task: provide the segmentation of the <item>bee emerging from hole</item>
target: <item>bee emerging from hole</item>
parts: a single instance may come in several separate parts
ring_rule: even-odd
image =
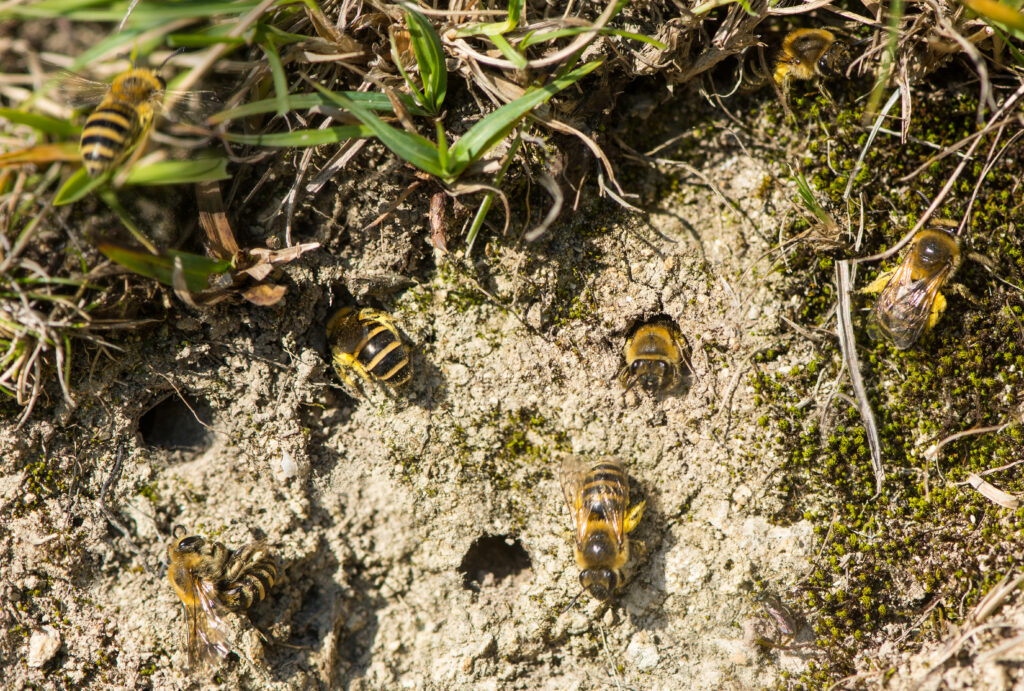
[[[946,300],[940,290],[957,271],[962,261],[960,246],[956,237],[940,229],[927,229],[916,233],[909,250],[897,268],[883,273],[861,292],[880,294],[869,316],[868,332],[874,338],[886,337],[899,349],[906,349],[912,346],[924,332],[935,326],[946,307]]]
[[[330,345],[334,370],[343,381],[353,388],[358,388],[347,373],[354,370],[363,380],[383,382],[393,387],[401,387],[412,378],[412,365],[410,356],[392,319],[385,313],[371,309],[357,310],[353,307],[343,307],[332,315],[327,324],[327,337]]]
[[[682,380],[683,348],[681,335],[673,326],[663,323],[654,323],[641,326],[626,342],[623,351],[626,365],[619,372],[618,379],[621,385],[627,392],[638,384],[651,395],[667,391],[676,387]]]
[[[155,116],[161,107],[166,89],[165,80],[155,71],[143,68],[133,68],[117,76],[109,86],[104,86],[106,92],[99,104],[85,122],[80,142],[80,149],[86,170],[90,176],[97,177],[121,163],[147,136]]]
[[[844,41],[837,39],[832,32],[822,29],[795,29],[786,35],[774,66],[773,78],[784,94],[788,94],[792,81],[842,77],[852,60],[849,47]],[[831,100],[820,84],[823,94]]]
[[[629,508],[629,484],[625,470],[619,462],[611,460],[590,464],[578,456],[569,456],[563,462],[560,471],[560,479],[565,500],[573,520],[575,531],[575,559],[581,570],[579,578],[582,587],[598,600],[606,602],[625,581],[623,570],[630,558],[630,544],[627,534],[635,528],[642,516],[646,501]]]
[[[216,663],[230,652],[226,626],[222,618],[226,611],[241,612],[264,598],[277,577],[277,568],[273,559],[268,555],[265,542],[257,541],[233,552],[220,543],[197,536],[187,536],[183,527],[179,526],[174,531],[175,540],[168,549],[169,561],[168,578],[185,609],[188,659],[192,669],[202,670]]]

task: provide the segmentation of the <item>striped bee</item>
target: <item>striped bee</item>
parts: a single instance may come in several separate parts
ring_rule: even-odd
[[[183,528],[179,525],[174,532],[175,540],[168,549],[169,560],[168,577],[185,610],[189,666],[200,671],[216,663],[230,652],[226,626],[221,616],[227,611],[241,612],[264,598],[277,577],[277,568],[273,559],[267,553],[266,543],[262,541],[253,542],[236,551],[231,551],[222,544],[199,536],[186,536]]]
[[[623,352],[626,364],[620,371],[618,378],[621,385],[627,392],[638,384],[651,395],[671,389],[681,382],[683,357],[681,343],[682,337],[676,329],[670,325],[662,323],[654,323],[641,326],[626,343]]]
[[[155,116],[161,108],[166,88],[165,80],[155,71],[143,68],[133,68],[117,76],[109,86],[104,85],[105,93],[98,105],[85,122],[80,141],[80,150],[86,170],[91,177],[98,177],[121,163],[148,135]]]
[[[944,285],[957,271],[962,261],[960,246],[956,237],[941,229],[924,229],[915,234],[911,247],[897,268],[883,273],[861,292],[880,294],[869,316],[868,333],[874,338],[887,338],[899,349],[906,349],[912,346],[924,332],[933,328],[946,308],[947,301],[940,291]]]
[[[628,478],[622,465],[616,460],[607,460],[592,464],[578,456],[567,456],[561,465],[560,478],[563,494],[575,527],[575,559],[581,571],[579,578],[582,587],[598,600],[607,601],[625,582],[623,568],[630,559],[630,545],[627,534],[633,530],[641,519],[646,503],[642,502],[630,508]]]
[[[348,306],[340,309],[331,316],[327,324],[327,337],[330,344],[333,366],[339,377],[353,388],[358,388],[348,375],[348,371],[353,371],[367,381],[375,380],[397,388],[407,383],[412,377],[412,365],[408,350],[403,343],[397,328],[389,315],[376,310],[365,308],[357,311],[355,307]]]

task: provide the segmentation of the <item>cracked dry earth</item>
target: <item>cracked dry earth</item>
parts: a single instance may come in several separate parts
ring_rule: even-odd
[[[790,205],[791,189],[761,190],[778,166],[723,147],[711,156],[721,195],[702,184],[681,184],[645,219],[623,215],[601,200],[586,200],[534,246],[495,242],[477,260],[476,277],[407,235],[423,221],[398,215],[376,231],[340,242],[338,221],[316,231],[325,248],[288,267],[289,296],[275,309],[226,304],[200,313],[175,304],[165,322],[136,334],[115,369],[98,367],[78,392],[79,407],[34,416],[22,430],[4,426],[0,503],[10,517],[0,533],[3,627],[22,631],[5,657],[9,687],[188,688],[200,683],[186,673],[183,612],[164,575],[171,530],[177,523],[235,548],[263,536],[282,565],[279,583],[246,617],[228,616],[237,653],[209,681],[227,688],[470,689],[761,689],[807,664],[798,649],[765,651],[754,639],[773,635],[754,596],[756,580],[784,588],[806,572],[813,550],[811,524],[771,525],[775,502],[765,489],[778,459],[754,446],[763,434],[747,377],[757,350],[792,341],[787,354],[764,367],[787,367],[810,358],[807,348],[779,321],[785,310],[773,291],[784,278],[761,261],[784,219],[766,210]],[[565,453],[621,457],[648,510],[633,536],[644,545],[630,582],[610,608],[580,593],[570,527],[557,478],[558,457]],[[323,327],[343,283],[361,299],[389,311],[415,348],[412,386],[400,397],[370,386],[361,401],[341,391],[327,363]],[[687,385],[662,398],[622,394],[616,379],[631,329],[653,317],[672,319],[688,341]],[[384,265],[408,263],[417,256],[416,280],[398,290],[353,287]],[[120,453],[124,465],[105,502],[124,535],[102,513],[100,491]],[[56,472],[26,497],[31,464],[41,458]]]

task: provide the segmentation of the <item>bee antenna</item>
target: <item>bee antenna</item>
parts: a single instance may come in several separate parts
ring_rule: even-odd
[[[177,539],[179,536],[183,536],[187,534],[187,530],[182,524],[176,524],[172,529],[172,536]]]
[[[563,614],[572,608],[575,604],[584,590],[581,589],[565,608],[558,612],[559,615]]]
[[[179,55],[185,52],[185,48],[181,47],[176,50],[166,57],[161,63],[157,69],[157,71],[161,71],[167,64],[170,60]]]

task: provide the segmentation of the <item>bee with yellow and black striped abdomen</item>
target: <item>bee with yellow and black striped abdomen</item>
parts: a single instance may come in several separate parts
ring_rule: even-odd
[[[187,536],[182,526],[175,528],[175,540],[168,549],[169,561],[168,578],[185,609],[187,640],[187,650],[190,668],[201,670],[216,663],[230,652],[226,626],[222,617],[226,611],[240,612],[263,599],[277,578],[277,566],[268,553],[266,542],[256,541],[236,551],[231,551],[221,543],[195,535]]]
[[[623,350],[625,365],[619,372],[618,379],[624,390],[628,391],[638,384],[651,395],[670,390],[681,382],[683,358],[682,336],[675,327],[666,323],[656,322],[643,325],[627,340]]]
[[[941,289],[957,271],[962,261],[958,238],[942,229],[923,229],[914,236],[911,247],[897,268],[883,273],[864,289],[863,293],[880,293],[869,316],[868,331],[873,338],[886,338],[899,349],[906,349],[912,346],[922,334],[935,326],[945,309],[947,303]]]
[[[395,388],[402,387],[412,378],[412,364],[409,353],[396,326],[390,316],[380,311],[367,308],[362,309],[346,306],[333,313],[327,324],[327,336],[331,351],[333,366],[339,377],[353,388],[358,388],[348,374],[353,371],[364,380],[381,382]]]
[[[623,571],[631,555],[628,533],[634,529],[642,517],[646,501],[629,508],[629,482],[623,465],[614,459],[594,463],[578,456],[569,456],[563,461],[560,471],[560,480],[564,497],[572,518],[575,536],[575,556],[577,564],[581,570],[579,578],[582,587],[600,601],[607,601],[625,582]]]
[[[165,94],[166,84],[163,78],[153,70],[142,68],[133,68],[117,76],[109,86],[99,104],[86,120],[80,140],[80,150],[86,170],[90,176],[97,177],[121,163],[148,135],[154,119],[161,107]]]
[[[792,80],[811,80],[819,77],[830,78],[842,76],[852,59],[848,45],[828,30],[802,28],[791,31],[784,37],[780,51],[775,63],[773,75],[774,81],[786,92]]]

